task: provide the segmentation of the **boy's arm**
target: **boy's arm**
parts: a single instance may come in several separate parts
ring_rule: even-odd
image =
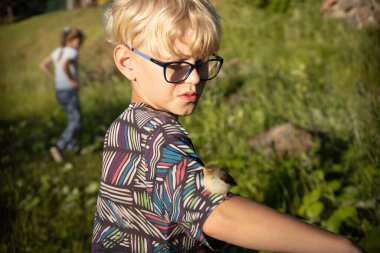
[[[45,73],[53,80],[54,80],[54,74],[52,70],[51,71],[51,66],[52,60],[51,56],[46,57],[39,65],[39,68]]]
[[[347,239],[341,236],[323,230],[291,217],[280,213],[270,208],[263,205],[238,196],[229,199],[220,204],[209,216],[203,226],[203,231],[208,235],[220,240],[249,249],[266,250],[277,252],[298,252],[302,253],[311,252],[358,253],[362,251]]]
[[[78,82],[74,80],[70,71],[69,67],[71,63],[74,60],[70,59],[66,59],[63,65],[63,69],[65,73],[69,79],[70,83],[73,88],[78,88],[80,86]]]

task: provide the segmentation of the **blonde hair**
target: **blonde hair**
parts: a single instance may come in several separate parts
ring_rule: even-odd
[[[220,45],[221,29],[219,17],[211,3],[207,0],[115,0],[113,4],[106,10],[104,15],[107,40],[113,44],[122,44],[132,47],[137,47],[143,44],[155,55],[163,55],[159,52],[165,50],[172,55],[178,56],[182,54],[175,46],[175,42],[179,40],[189,45],[189,49],[193,56],[200,59],[204,59],[218,51]]]

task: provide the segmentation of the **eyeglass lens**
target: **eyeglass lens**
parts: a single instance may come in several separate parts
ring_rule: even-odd
[[[170,82],[174,82],[174,83],[183,81],[190,75],[191,65],[185,62],[180,62],[178,63],[172,63],[168,65],[165,69],[165,76],[166,80]],[[197,70],[201,80],[208,80],[214,78],[217,74],[219,70],[220,66],[220,61],[213,59],[211,59],[205,62],[204,62],[200,65],[198,65]]]

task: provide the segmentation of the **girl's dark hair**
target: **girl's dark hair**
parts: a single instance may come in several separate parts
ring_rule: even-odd
[[[74,27],[69,27],[65,26],[61,34],[60,43],[63,48],[65,46],[67,42],[71,41],[72,39],[79,38],[82,42],[84,38],[85,37],[83,32],[79,29]]]
[[[76,38],[79,38],[82,43],[85,37],[84,33],[79,29],[74,27],[70,27],[66,26],[67,27],[64,27],[62,32],[61,34],[60,43],[62,48],[58,57],[58,60],[60,60],[62,56],[63,51],[63,47],[65,47],[67,43],[68,42]]]

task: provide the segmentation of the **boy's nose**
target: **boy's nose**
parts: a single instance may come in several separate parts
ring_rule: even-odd
[[[200,81],[200,76],[197,69],[195,67],[190,73],[187,79],[186,78],[186,82],[191,83],[198,84]]]

